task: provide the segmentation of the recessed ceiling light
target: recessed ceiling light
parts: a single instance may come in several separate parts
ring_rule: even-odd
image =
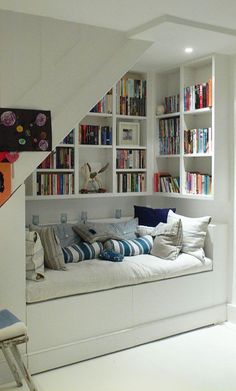
[[[193,48],[189,47],[187,47],[184,49],[186,53],[192,53],[193,52]]]

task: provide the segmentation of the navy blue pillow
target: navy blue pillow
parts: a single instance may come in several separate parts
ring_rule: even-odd
[[[110,249],[104,249],[99,255],[99,257],[100,259],[115,262],[122,262],[124,258],[124,257],[125,256],[120,253],[114,251]]]
[[[160,223],[160,222],[165,223],[167,223],[167,219],[168,213],[170,209],[174,212],[176,211],[176,208],[164,208],[154,209],[149,207],[137,206],[135,204],[134,209],[134,217],[138,217],[139,225],[142,225],[154,227]]]

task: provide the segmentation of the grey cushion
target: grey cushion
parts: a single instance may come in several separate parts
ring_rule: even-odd
[[[208,226],[211,220],[210,216],[201,217],[197,218],[192,218],[179,215],[170,210],[168,216],[167,222],[170,223],[177,220],[181,219],[182,223],[183,231],[183,239],[182,252],[192,255],[196,257],[200,260],[203,261],[205,257],[204,251],[203,249],[207,231]]]
[[[56,224],[53,224],[37,226],[35,225],[30,225],[30,230],[38,230],[39,227],[53,227],[55,233],[60,241],[61,247],[65,247],[70,246],[74,244],[78,244],[81,240],[81,239],[78,235],[73,229],[74,224],[70,223],[60,223]]]
[[[115,239],[119,240],[124,239],[133,239],[137,238],[136,233],[138,222],[138,218],[132,219],[127,221],[114,223],[92,223],[80,224],[73,226],[73,230],[85,241],[92,243],[99,241],[103,242],[109,239]]]
[[[169,260],[175,260],[179,254],[181,250],[183,237],[182,230],[182,226],[181,219],[166,224],[164,223],[159,223],[157,227],[154,229],[153,236],[155,236],[153,247],[151,251],[151,254],[157,257]]]
[[[37,226],[38,227],[34,230],[39,233],[41,241],[43,246],[44,252],[44,260],[45,266],[46,266],[51,269],[58,270],[66,270],[62,248],[60,244],[60,242],[52,226],[48,226],[43,227]]]

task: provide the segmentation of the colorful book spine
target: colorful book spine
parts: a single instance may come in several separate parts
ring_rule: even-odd
[[[186,172],[186,178],[185,189],[187,194],[196,195],[210,195],[212,191],[212,176],[207,174],[203,174],[198,172]]]
[[[146,175],[143,173],[132,173],[126,172],[128,173],[117,173],[117,191],[118,193],[139,192],[145,192],[146,188]]]
[[[116,168],[119,169],[145,169],[146,167],[146,151],[144,150],[138,150],[118,149],[116,153]]]
[[[112,145],[112,127],[107,126],[89,125],[85,124],[81,124],[79,127],[79,144],[94,145]]]
[[[165,172],[156,172],[158,173],[154,173],[154,175],[153,188],[154,192],[175,193],[180,193],[180,179],[179,177],[175,177]]]
[[[63,139],[62,144],[74,144],[74,130],[75,129],[71,130],[71,132]]]
[[[57,147],[38,167],[38,169],[73,169],[74,167],[74,152],[73,148],[67,147],[69,148],[61,147]]]
[[[90,111],[91,112],[97,113],[101,113],[112,114],[112,101],[113,99],[112,88]]]
[[[74,194],[74,174],[72,173],[37,173],[37,195],[45,196],[52,195],[70,195]]]
[[[169,96],[165,97],[164,100],[164,109],[165,114],[174,113],[179,112],[180,110],[180,98],[178,93],[177,95]]]
[[[212,129],[210,126],[209,128],[189,129],[184,131],[184,153],[187,154],[207,154],[212,152]]]
[[[138,116],[146,116],[146,80],[140,80],[123,77],[117,84],[116,90],[117,92],[117,97],[116,106],[117,114],[125,115]]]
[[[210,107],[212,107],[212,79],[209,79],[208,82],[204,83],[197,84],[193,86],[188,86],[184,88],[184,111],[187,111],[199,109]]]
[[[172,155],[179,154],[180,152],[180,117],[175,117],[171,118],[165,119],[160,119],[159,122],[159,154],[162,155]]]

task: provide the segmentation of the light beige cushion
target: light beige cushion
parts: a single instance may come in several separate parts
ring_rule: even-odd
[[[181,219],[182,223],[183,231],[183,239],[182,252],[192,255],[196,257],[200,260],[203,261],[205,257],[205,254],[203,249],[207,231],[211,218],[210,216],[201,217],[197,218],[192,218],[179,215],[170,210],[168,214],[167,223],[171,223],[177,220]]]
[[[145,226],[143,225],[138,225],[137,228],[136,232],[140,237],[148,235],[154,236],[153,234],[156,227]]]
[[[155,237],[153,247],[151,251],[151,254],[163,259],[170,260],[175,260],[179,254],[181,250],[182,246],[182,237],[183,239],[182,230],[182,224],[180,219],[169,223],[159,223],[157,227],[154,230],[153,234]]]
[[[45,266],[51,269],[58,270],[66,270],[63,253],[62,250],[59,239],[55,233],[54,228],[49,226],[45,226],[47,227],[39,227],[35,229],[39,233],[42,244],[44,251],[44,260]]]

